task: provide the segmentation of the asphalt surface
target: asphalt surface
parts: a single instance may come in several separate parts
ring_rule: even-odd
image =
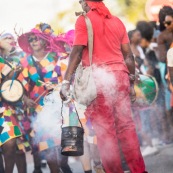
[[[149,156],[144,158],[148,173],[173,173],[173,145],[169,145],[169,146],[161,148],[160,147],[160,152],[158,154]]]
[[[148,173],[173,173],[173,144],[171,145],[159,148],[159,153],[157,154],[148,156],[144,158]],[[83,171],[81,163],[76,159],[70,158],[69,161],[70,166],[73,171],[73,173],[83,173]],[[32,158],[30,154],[31,153],[27,153],[27,160],[28,166],[27,164],[28,172],[28,173],[32,173],[33,169],[33,163]],[[48,167],[42,169],[43,173],[49,173],[49,171]],[[17,171],[15,167],[14,173],[17,173]],[[95,173],[94,170],[93,172]]]

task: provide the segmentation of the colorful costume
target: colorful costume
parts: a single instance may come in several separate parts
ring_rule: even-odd
[[[32,99],[38,104],[35,109],[30,109],[29,112],[29,116],[33,116],[30,118],[36,118],[37,120],[37,116],[41,111],[43,107],[44,110],[43,106],[46,101],[44,101],[46,95],[49,93],[41,82],[47,82],[49,81],[56,85],[58,85],[62,80],[62,73],[66,68],[66,64],[62,63],[59,63],[58,57],[57,57],[56,53],[48,53],[46,57],[42,60],[39,63],[35,61],[31,55],[21,61],[21,65],[22,64],[24,68],[23,72],[19,75],[18,79],[21,81],[25,88],[30,99],[31,98]],[[54,138],[48,140],[44,143],[44,139],[38,139],[40,144],[39,145],[37,149],[38,150],[40,151],[50,147],[55,146],[59,144],[59,140],[54,141]],[[39,64],[41,66],[36,68],[35,63]],[[57,113],[57,121],[59,117]],[[42,129],[42,132],[44,132],[44,129]],[[39,69],[41,70],[39,72],[38,68]],[[49,117],[49,115],[46,116]],[[42,136],[41,133],[40,136]],[[57,96],[58,98],[58,93]]]
[[[21,131],[19,127],[19,123],[16,118],[19,117],[23,116],[24,111],[20,109],[20,106],[9,104],[11,103],[4,102],[2,99],[0,102],[1,109],[5,108],[5,109],[2,113],[1,111],[0,120],[0,146],[2,145],[11,139],[18,137],[22,135]],[[3,82],[8,75],[6,70],[7,68],[7,66],[11,68],[10,72],[12,70],[12,66],[14,65],[18,65],[21,58],[22,58],[26,55],[25,54],[21,52],[17,54],[14,54],[14,56],[8,57],[5,59],[1,57],[0,58],[0,66],[1,82]],[[1,92],[3,92],[2,90]]]

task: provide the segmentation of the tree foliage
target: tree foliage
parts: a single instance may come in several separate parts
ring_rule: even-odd
[[[105,0],[104,2],[106,5],[110,10],[112,14],[116,15],[128,23],[131,23],[136,24],[137,21],[142,20],[146,20],[147,18],[145,12],[145,6],[146,0]],[[80,5],[79,5],[78,1],[74,1],[73,3],[72,1],[70,7],[57,12],[57,13],[53,20],[52,18],[51,25],[55,31],[56,34],[61,33],[70,29],[74,29],[74,25],[77,17],[75,15],[75,11],[80,11],[82,10]]]
[[[127,20],[129,20],[129,22],[135,23],[139,20],[145,20],[147,19],[145,11],[145,8],[146,0],[116,0],[121,9],[120,14],[121,15],[125,17],[126,17]]]

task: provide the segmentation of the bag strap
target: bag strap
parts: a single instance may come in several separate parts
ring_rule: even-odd
[[[62,121],[61,128],[62,130],[62,127],[64,124],[63,111],[63,102],[62,100],[61,113]],[[74,105],[75,109],[77,117],[78,117],[78,120],[81,126],[82,129],[83,127],[83,126],[80,120],[78,112],[76,108],[75,103]],[[73,103],[74,103],[74,102],[73,101]]]
[[[85,12],[81,14],[85,17],[86,26],[87,26],[88,40],[88,45],[89,55],[90,67],[92,65],[92,61],[93,47],[93,30],[91,21],[88,16],[87,16]]]

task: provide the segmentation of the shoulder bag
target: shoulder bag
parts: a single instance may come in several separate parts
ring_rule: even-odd
[[[76,71],[75,76],[73,88],[73,95],[76,101],[79,103],[87,106],[91,104],[91,103],[97,96],[97,92],[95,82],[93,77],[92,68],[92,62],[93,44],[93,30],[91,22],[89,18],[84,14],[83,14],[85,18],[86,26],[87,24],[88,40],[89,58],[90,66],[86,67],[82,67],[82,63],[81,65],[80,63]]]

